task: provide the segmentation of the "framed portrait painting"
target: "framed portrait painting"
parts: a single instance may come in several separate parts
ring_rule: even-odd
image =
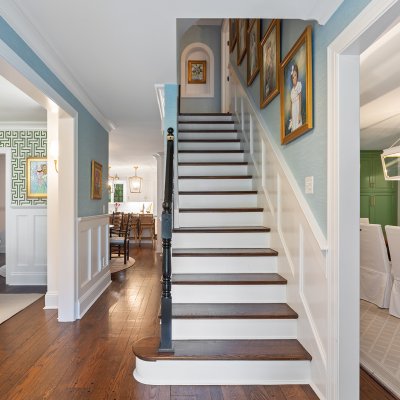
[[[247,45],[246,38],[248,26],[248,20],[246,19],[238,19],[238,29],[237,50],[237,65],[241,64],[246,54],[246,47]]]
[[[206,69],[207,63],[206,65],[206,60],[189,60],[188,63],[188,84],[205,84],[206,82],[207,71]]]
[[[260,44],[260,54],[259,56],[261,64],[260,73],[260,108],[264,108],[279,92],[279,79],[280,57],[280,20],[275,19],[270,24]]]
[[[299,38],[282,62],[280,72],[280,89],[281,99],[280,103],[281,123],[281,143],[285,145],[311,129],[313,125],[312,106],[313,108],[312,97],[312,29],[309,25]]]
[[[230,52],[233,52],[234,49],[237,41],[237,19],[229,19],[229,48]]]
[[[91,169],[91,199],[96,200],[100,200],[102,197],[102,164],[99,163],[94,160],[92,160]]]
[[[38,158],[30,157],[27,158],[26,167],[27,191],[27,198],[47,198],[47,158]]]
[[[260,38],[260,19],[254,19],[250,25],[248,29],[247,36],[247,86],[251,85],[258,73],[260,68],[259,50]]]

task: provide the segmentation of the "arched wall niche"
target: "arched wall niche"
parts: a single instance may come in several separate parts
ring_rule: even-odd
[[[181,97],[203,98],[206,97],[214,97],[214,54],[210,47],[205,44],[200,42],[192,43],[186,46],[182,52],[181,57]],[[206,84],[188,84],[188,60],[206,60]]]

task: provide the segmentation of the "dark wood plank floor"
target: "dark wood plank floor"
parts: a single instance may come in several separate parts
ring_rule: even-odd
[[[81,400],[101,399],[164,400],[233,400],[246,399],[269,400],[276,399],[285,400],[290,399],[303,400],[318,399],[307,385],[287,386],[150,386],[137,383],[132,376],[135,361],[132,352],[132,343],[141,337],[159,334],[158,314],[160,290],[160,258],[150,248],[133,248],[131,254],[137,261],[134,267],[113,277],[113,283],[89,311],[82,320],[72,323],[58,323],[55,310],[43,310],[43,298],[0,325],[0,398],[9,400],[34,399]],[[360,397],[364,400],[391,399],[394,397],[384,397],[374,391],[376,397]],[[362,376],[362,385],[371,385]],[[371,394],[371,390],[366,387],[363,393]]]

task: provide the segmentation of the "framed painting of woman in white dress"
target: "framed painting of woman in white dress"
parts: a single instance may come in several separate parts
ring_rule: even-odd
[[[280,111],[281,115],[281,143],[285,145],[313,128],[312,107],[313,107],[312,98],[312,33],[311,26],[308,26],[299,38],[282,62],[281,67],[280,94],[281,93]]]

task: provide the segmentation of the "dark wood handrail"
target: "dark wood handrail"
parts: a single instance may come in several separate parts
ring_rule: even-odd
[[[174,131],[171,127],[166,131],[168,132],[167,139],[166,165],[165,184],[162,218],[162,246],[163,250],[162,265],[162,285],[161,308],[161,334],[159,352],[169,352],[173,351],[172,342],[172,307],[171,284],[171,243],[173,223],[173,209],[172,205],[173,193],[173,171],[174,149]]]

